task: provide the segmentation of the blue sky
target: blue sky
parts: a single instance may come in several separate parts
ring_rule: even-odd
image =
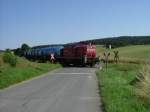
[[[93,39],[107,37],[115,36],[136,35],[150,35],[150,0],[0,0],[0,49],[13,48],[20,47],[22,43],[26,43],[31,46],[45,44],[54,44],[72,42],[83,40]]]

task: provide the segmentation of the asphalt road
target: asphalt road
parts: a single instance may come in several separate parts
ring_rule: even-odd
[[[51,72],[46,75],[26,82],[13,87],[0,91],[0,112],[101,112],[100,107],[100,100],[99,98],[97,82],[94,68],[77,68],[72,67],[68,68],[65,68],[59,69],[54,72]]]

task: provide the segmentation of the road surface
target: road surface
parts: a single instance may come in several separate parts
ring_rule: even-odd
[[[100,100],[99,98],[97,82],[94,68],[79,68],[72,67],[68,68],[64,68],[56,70],[53,72],[47,73],[49,74],[20,84],[16,86],[3,90],[0,91],[0,112],[101,112],[100,107]]]

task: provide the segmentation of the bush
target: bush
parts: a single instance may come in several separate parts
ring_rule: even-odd
[[[6,63],[10,64],[10,66],[15,67],[17,63],[17,57],[9,51],[8,50],[4,52],[6,53],[3,54],[3,61]]]
[[[136,78],[135,89],[136,95],[143,100],[147,102],[147,100],[149,104],[150,102],[150,65],[147,65],[143,67],[143,68],[139,73]]]
[[[13,67],[15,67],[17,63],[17,58],[14,54],[11,59],[9,64]]]

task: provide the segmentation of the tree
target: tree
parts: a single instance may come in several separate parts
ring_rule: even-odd
[[[22,52],[21,54],[21,48],[18,48],[14,50],[14,54],[20,56],[21,56]]]
[[[22,43],[21,49],[23,52],[28,51],[30,49],[29,45],[28,45],[24,43],[23,45]]]
[[[30,49],[29,45],[28,45],[24,43],[23,45],[22,43],[21,50],[21,56],[25,55],[24,54],[24,52],[28,51]]]

